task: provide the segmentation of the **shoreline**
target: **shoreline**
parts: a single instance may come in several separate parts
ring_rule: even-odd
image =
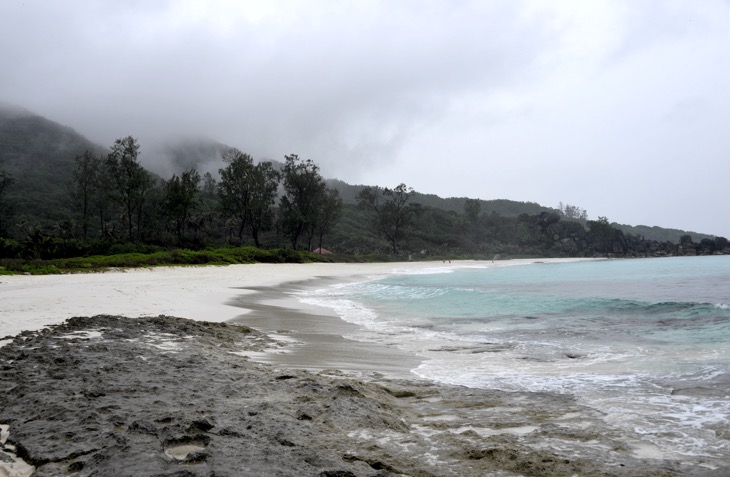
[[[350,340],[343,337],[358,326],[343,320],[328,308],[305,304],[287,293],[298,290],[323,288],[333,284],[371,279],[392,274],[447,268],[516,266],[539,262],[567,262],[602,259],[584,258],[547,258],[492,261],[461,260],[452,262],[438,261],[408,262],[275,264],[242,264],[223,266],[195,266],[122,269],[99,273],[31,276],[20,275],[0,277],[0,348],[21,332],[35,331],[59,324],[72,317],[104,314],[134,318],[166,315],[202,321],[244,324],[265,332],[289,344],[286,351],[281,348],[250,354],[251,359],[284,367],[317,370],[340,370],[354,375],[383,374],[401,378],[423,379],[410,371],[424,361],[394,347]]]
[[[425,358],[412,355],[393,346],[352,340],[345,337],[360,329],[358,325],[345,321],[331,309],[301,302],[294,294],[302,291],[315,290],[342,283],[344,277],[320,277],[298,282],[289,282],[277,287],[259,287],[251,293],[232,299],[229,303],[246,311],[227,323],[248,326],[264,333],[275,340],[283,342],[284,347],[245,354],[255,361],[287,369],[298,369],[364,378],[421,379],[412,372]],[[358,281],[366,279],[363,275],[348,277],[346,281]]]
[[[287,342],[286,351],[276,350],[249,354],[256,361],[281,367],[314,371],[340,372],[355,377],[383,377],[429,381],[412,371],[429,358],[421,355],[414,355],[393,345],[347,339],[360,329],[360,325],[345,321],[330,308],[301,302],[295,295],[303,291],[313,291],[340,284],[378,279],[392,274],[422,272],[430,270],[481,267],[489,268],[526,265],[536,263],[560,263],[604,259],[584,258],[547,258],[543,259],[520,259],[497,261],[475,261],[469,260],[449,262],[438,261],[361,264],[353,275],[346,268],[340,272],[284,282],[275,286],[246,287],[245,294],[231,299],[228,303],[247,311],[228,322],[248,326]]]
[[[399,270],[421,270],[431,268],[470,266],[509,266],[538,261],[569,261],[582,259],[517,259],[498,262],[459,261],[449,264],[438,261],[411,262],[274,264],[253,264],[218,266],[192,266],[143,268],[116,270],[99,273],[30,276],[20,275],[0,276],[0,339],[58,324],[71,317],[110,314],[131,317],[167,315],[202,321],[225,322],[242,315],[239,297],[267,287],[285,287],[290,283],[304,283],[311,280],[326,278],[343,281],[389,274]]]
[[[0,325],[15,313],[28,322],[13,325],[31,328],[0,346],[0,400],[10,404],[0,411],[0,429],[19,456],[36,465],[73,469],[127,464],[119,443],[134,447],[142,461],[166,471],[184,466],[193,475],[223,474],[241,463],[242,453],[257,462],[259,475],[294,475],[267,471],[281,466],[297,466],[297,475],[351,475],[369,477],[384,469],[383,475],[534,475],[681,476],[714,476],[713,466],[638,455],[626,437],[604,421],[601,412],[578,404],[570,396],[535,392],[513,392],[445,385],[420,378],[410,372],[421,360],[394,347],[353,341],[342,337],[358,326],[344,321],[331,310],[302,303],[290,293],[406,271],[480,266],[511,266],[550,260],[531,259],[500,262],[417,262],[377,264],[274,264],[140,270],[83,276],[20,277],[16,280],[0,279],[0,300],[11,298],[0,312]],[[257,455],[246,454],[251,439],[257,441]],[[268,457],[272,451],[292,462],[281,463]],[[63,315],[92,317],[69,320]],[[185,455],[180,448],[198,449]],[[328,456],[318,462],[312,455]]]
[[[132,317],[164,315],[177,316],[201,321],[224,322],[243,314],[240,307],[227,303],[260,287],[277,287],[289,282],[298,282],[324,276],[342,277],[388,273],[395,267],[406,265],[425,267],[434,262],[419,262],[411,264],[329,264],[323,263],[301,264],[249,264],[243,265],[166,267],[117,270],[100,273],[30,276],[18,275],[0,277],[0,339],[63,322],[67,317],[109,314]]]

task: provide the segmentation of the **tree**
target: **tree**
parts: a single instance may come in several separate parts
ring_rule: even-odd
[[[110,208],[115,186],[107,162],[107,157],[103,155],[96,155],[87,150],[82,155],[75,158],[75,167],[69,187],[70,196],[81,218],[82,239],[88,241],[94,215],[99,219],[98,230],[102,236],[106,236],[108,232],[107,228],[108,220],[111,215]]]
[[[95,178],[95,192],[93,196],[94,205],[99,223],[99,232],[102,237],[108,237],[114,233],[110,228],[110,220],[117,212],[114,207],[114,180],[112,177],[111,172],[103,156],[96,157]]]
[[[214,199],[216,196],[217,187],[217,183],[210,172],[205,172],[202,177],[202,183],[203,181],[202,190],[202,194],[205,199]]]
[[[138,158],[140,146],[135,138],[129,136],[115,141],[107,158],[107,165],[113,181],[115,192],[115,198],[125,212],[125,221],[128,228],[128,237],[130,241],[134,240],[135,220],[136,215],[137,232],[139,232],[142,216],[142,209],[147,194],[153,183],[152,179],[149,174],[138,162]]]
[[[194,212],[189,218],[187,226],[188,231],[192,233],[193,240],[198,240],[201,234],[207,232],[213,232],[214,225],[219,217],[221,211],[218,194],[218,183],[210,172],[205,172],[202,177],[202,184],[199,196],[199,202]]]
[[[313,230],[318,240],[318,248],[322,249],[324,236],[333,230],[340,217],[342,210],[342,200],[339,193],[336,189],[326,188],[323,193],[318,210],[315,226]],[[311,248],[311,239],[310,241],[310,250]]]
[[[81,224],[83,241],[87,241],[91,218],[94,207],[94,200],[99,191],[99,185],[97,181],[101,166],[100,159],[90,151],[86,150],[84,154],[75,158],[75,169],[73,172],[73,181],[70,187],[71,196],[81,216]]]
[[[474,223],[478,221],[481,211],[481,202],[477,199],[472,199],[466,198],[464,206],[464,213],[467,219],[470,223]]]
[[[478,243],[480,234],[480,226],[481,204],[478,199],[471,199],[467,198],[464,205],[464,214],[469,225],[472,231],[474,241]]]
[[[164,196],[162,205],[166,216],[173,223],[177,237],[179,242],[182,243],[185,231],[186,225],[198,202],[199,198],[199,186],[201,179],[200,174],[194,169],[184,170],[181,176],[174,175],[165,184]]]
[[[588,214],[586,210],[579,207],[568,204],[563,204],[561,201],[559,204],[559,208],[564,217],[570,219],[575,219],[584,220],[584,221],[588,219]]]
[[[413,217],[419,210],[419,204],[407,204],[415,191],[402,183],[392,189],[375,187],[367,187],[360,192],[357,199],[358,205],[367,208],[375,213],[377,226],[385,238],[390,242],[393,254],[397,253],[399,240],[405,227],[410,223]]]
[[[249,207],[249,221],[253,240],[256,247],[260,247],[260,233],[267,230],[271,229],[274,221],[274,215],[272,208],[276,200],[280,177],[279,172],[275,170],[271,162],[262,162],[254,166],[251,176]]]
[[[166,222],[165,211],[163,206],[165,190],[164,188],[165,180],[158,180],[151,180],[149,189],[146,191],[144,201],[138,212],[138,223],[137,227],[140,239],[147,242],[162,242],[166,227]]]
[[[220,178],[218,185],[219,201],[222,213],[237,222],[238,230],[237,234],[239,243],[243,242],[243,234],[250,215],[251,186],[254,169],[253,160],[251,156],[234,148],[223,154],[223,159],[228,165],[224,168],[219,170]]]
[[[7,227],[7,223],[6,223],[12,212],[12,204],[7,199],[7,191],[15,181],[11,174],[0,167],[0,238],[6,231]]]
[[[587,221],[589,227],[591,238],[595,248],[599,251],[604,252],[612,252],[612,243],[616,235],[616,230],[611,226],[607,217],[599,216],[597,221]]]
[[[313,233],[326,187],[323,179],[319,173],[319,167],[311,160],[302,161],[296,154],[285,156],[285,163],[282,176],[285,193],[280,202],[280,225],[285,235],[289,238],[292,248],[296,250],[302,237],[309,235],[310,239],[313,237]],[[311,240],[309,246],[311,249]]]

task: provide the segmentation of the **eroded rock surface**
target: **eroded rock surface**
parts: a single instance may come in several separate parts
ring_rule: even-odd
[[[250,328],[166,317],[132,319],[109,316],[73,318],[64,324],[37,332],[24,333],[0,349],[0,424],[8,425],[3,447],[9,460],[14,455],[36,468],[35,476],[280,476],[363,477],[403,475],[416,476],[652,476],[701,475],[708,470],[694,463],[639,459],[632,453],[631,446],[601,420],[601,414],[575,404],[569,397],[535,393],[512,393],[444,386],[418,381],[361,380],[329,374],[277,369],[250,361],[234,352],[280,346]]]

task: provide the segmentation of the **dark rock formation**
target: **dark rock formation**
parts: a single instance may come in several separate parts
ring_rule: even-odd
[[[589,226],[585,227],[582,223],[574,221],[563,221],[559,215],[553,212],[544,212],[529,218],[529,228],[532,239],[544,247],[536,253],[547,255],[604,257],[653,257],[711,255],[730,254],[730,246],[726,238],[704,239],[699,243],[693,242],[690,235],[683,235],[678,244],[648,240],[640,236],[627,235],[621,230],[600,221],[588,221]]]
[[[684,462],[636,459],[625,437],[602,421],[600,412],[579,406],[569,396],[538,393],[512,393],[436,385],[424,382],[396,381],[363,382],[342,377],[273,368],[251,362],[234,352],[257,351],[276,344],[250,328],[165,317],[131,319],[108,316],[76,318],[50,329],[22,334],[0,349],[0,424],[9,425],[9,438],[2,444],[0,466],[22,459],[36,467],[35,476],[317,476],[321,477],[450,476],[555,476],[578,475],[627,476],[684,476],[701,467]]]

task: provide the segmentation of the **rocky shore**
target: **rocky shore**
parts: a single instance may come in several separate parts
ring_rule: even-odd
[[[248,327],[163,316],[133,319],[106,315],[74,318],[41,331],[23,332],[0,350],[0,476],[317,476],[321,477],[428,476],[726,476],[728,468],[712,469],[695,463],[642,458],[602,419],[599,412],[577,405],[569,396],[538,393],[513,393],[437,385],[425,381],[388,379],[384,376],[363,380],[332,372],[316,373],[254,363],[244,353],[286,345]]]

